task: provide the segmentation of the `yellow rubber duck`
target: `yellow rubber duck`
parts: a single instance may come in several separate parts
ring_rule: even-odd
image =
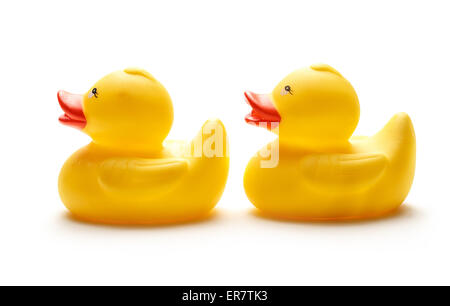
[[[60,117],[60,122],[80,129],[91,137],[93,141],[73,154],[63,165],[59,178],[59,193],[64,204],[76,217],[87,221],[117,224],[150,224],[180,222],[201,218],[207,215],[219,200],[224,189],[228,173],[229,161],[225,128],[219,120],[210,120],[205,123],[197,136],[191,142],[169,141],[162,144],[170,130],[173,119],[173,111],[171,99],[165,88],[150,74],[143,69],[129,68],[122,71],[113,72],[100,80],[84,95],[75,95],[62,91],[58,91],[58,100],[65,114]]]
[[[378,133],[371,137],[351,137],[358,123],[360,109],[357,95],[351,84],[337,71],[328,65],[319,64],[295,71],[287,76],[276,86],[271,95],[261,95],[250,92],[245,93],[247,101],[254,110],[245,118],[248,123],[269,128],[280,136],[250,160],[244,175],[244,187],[249,200],[265,215],[279,218],[299,220],[337,220],[370,218],[387,214],[400,206],[409,192],[414,177],[416,144],[413,126],[409,116],[404,113],[397,113]]]

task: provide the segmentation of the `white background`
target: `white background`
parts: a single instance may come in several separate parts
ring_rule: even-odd
[[[450,284],[450,259],[449,143],[450,23],[448,1],[299,1],[71,1],[2,1],[0,5],[0,102],[1,106],[0,197],[0,284],[93,284],[262,285],[336,284]],[[360,98],[361,118],[356,134],[372,134],[382,127],[395,112],[409,112],[415,126],[417,138],[417,170],[413,187],[402,209],[396,214],[385,219],[350,223],[299,223],[268,220],[255,216],[242,187],[243,172],[248,159],[273,137],[269,132],[245,124],[243,118],[249,110],[243,99],[243,91],[269,92],[285,75],[295,69],[319,62],[328,63],[338,70],[353,84]],[[73,152],[90,141],[86,135],[59,124],[57,118],[61,113],[55,96],[58,88],[82,94],[103,75],[128,66],[140,66],[152,73],[170,92],[175,107],[175,121],[169,138],[192,138],[207,118],[220,117],[227,127],[231,146],[231,167],[225,192],[212,218],[194,224],[152,227],[114,227],[80,223],[71,219],[58,196],[57,179],[60,167]]]

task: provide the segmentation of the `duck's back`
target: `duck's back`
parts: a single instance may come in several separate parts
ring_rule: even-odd
[[[374,136],[367,138],[366,142],[360,142],[356,141],[355,146],[356,150],[369,150],[385,155],[388,162],[385,170],[382,176],[375,186],[367,193],[368,199],[367,201],[370,205],[366,208],[374,214],[382,214],[387,211],[396,209],[402,204],[408,194],[413,182],[416,160],[416,141],[414,129],[411,119],[406,113],[398,113],[392,117],[388,123]]]

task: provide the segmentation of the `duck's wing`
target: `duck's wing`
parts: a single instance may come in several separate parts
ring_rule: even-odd
[[[388,160],[383,154],[359,153],[353,154],[329,154],[313,155],[303,158],[300,164],[300,170],[302,178],[311,186],[323,190],[328,190],[334,192],[351,192],[361,190],[370,187],[376,182],[383,172],[386,167]]]
[[[137,158],[110,158],[101,163],[99,171],[99,182],[104,191],[117,197],[133,198],[152,197],[166,193],[174,188],[180,181],[183,176],[187,173],[188,167],[188,161],[184,159],[170,158],[153,159]]]

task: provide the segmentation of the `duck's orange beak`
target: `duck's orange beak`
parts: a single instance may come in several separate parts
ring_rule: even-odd
[[[62,109],[65,113],[59,117],[59,121],[63,124],[82,130],[86,125],[87,121],[82,108],[83,97],[82,95],[72,94],[65,91],[60,90],[57,94],[58,100],[60,105]]]
[[[255,125],[264,127],[270,130],[276,128],[281,120],[281,117],[274,105],[271,98],[269,94],[258,94],[248,91],[244,93],[244,94],[248,104],[252,107],[252,111],[245,118],[247,123]]]

